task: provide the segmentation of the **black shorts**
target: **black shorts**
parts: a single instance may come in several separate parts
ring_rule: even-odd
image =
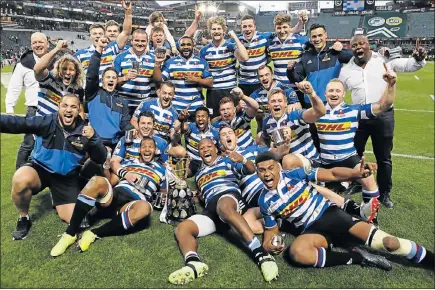
[[[212,118],[216,117],[220,115],[219,111],[220,107],[219,103],[222,98],[224,97],[228,97],[232,98],[236,105],[238,104],[239,100],[233,97],[230,93],[231,89],[207,89],[206,98],[206,105],[210,112],[210,117]]]
[[[247,208],[250,208],[259,207],[258,200],[262,190],[260,190],[256,192],[249,200],[245,200],[246,205],[247,203]]]
[[[197,173],[203,162],[200,160],[194,160],[192,159],[189,164],[189,169],[192,173],[192,175],[195,175]]]
[[[344,160],[336,162],[329,164],[322,165],[323,168],[330,169],[336,167],[342,167],[349,168],[353,169],[355,166],[361,162],[361,160],[360,156],[356,154],[356,155],[351,156]]]
[[[249,96],[256,90],[261,88],[263,86],[259,83],[257,84],[238,84],[238,87],[243,91],[244,95]]]
[[[27,163],[23,166],[28,166],[33,168],[37,173],[39,177],[41,183],[41,187],[39,192],[34,193],[34,195],[42,191],[47,187],[50,189],[53,203],[53,206],[75,203],[78,195],[82,189],[80,179],[78,174],[73,174],[65,176],[59,174],[51,173],[39,165],[33,162]]]
[[[207,204],[201,215],[204,215],[210,218],[216,224],[216,228],[219,228],[219,225],[225,225],[225,224],[220,218],[217,212],[217,205],[220,198],[225,195],[229,195],[235,199],[236,199],[239,206],[239,210],[240,214],[244,214],[246,212],[247,208],[247,207],[242,197],[238,192],[233,191],[229,191],[227,192],[221,193],[213,197]]]
[[[325,237],[329,244],[333,243],[336,244],[345,244],[349,242],[354,243],[357,241],[364,242],[359,240],[348,232],[355,225],[361,221],[360,219],[352,216],[347,213],[339,208],[335,206],[331,206],[325,210],[321,217],[301,234],[319,234]]]
[[[130,193],[130,191],[124,187],[120,186],[116,186],[118,187],[113,188],[113,198],[111,204],[107,207],[103,209],[108,212],[109,212],[113,215],[117,215],[123,206],[131,201],[142,200],[137,198],[137,197]],[[150,197],[146,196],[146,201],[151,204],[150,205],[152,209],[152,197]]]

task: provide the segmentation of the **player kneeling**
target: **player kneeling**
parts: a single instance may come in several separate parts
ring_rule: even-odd
[[[79,228],[81,222],[85,216],[93,207],[97,205],[107,211],[113,216],[112,220],[105,224],[95,229],[85,231],[78,242],[78,246],[81,251],[86,251],[93,242],[98,238],[127,234],[131,232],[133,227],[143,225],[142,221],[146,221],[152,212],[152,194],[160,190],[164,181],[165,169],[162,164],[154,160],[156,149],[155,141],[149,137],[143,137],[140,149],[140,159],[132,159],[117,171],[117,175],[121,178],[121,182],[113,189],[108,180],[104,177],[94,176],[87,184],[79,195],[77,199],[71,221],[65,232],[58,243],[51,249],[51,256],[56,257],[64,253],[68,247],[76,241]]]
[[[256,158],[257,172],[265,187],[259,198],[260,209],[265,221],[265,228],[263,246],[265,250],[277,254],[284,250],[284,245],[272,245],[272,239],[279,232],[275,218],[280,217],[292,228],[297,237],[288,249],[291,259],[302,266],[327,267],[341,265],[357,264],[376,267],[386,270],[391,270],[392,266],[386,258],[368,253],[359,247],[348,253],[327,251],[331,242],[335,243],[348,239],[355,239],[373,249],[381,249],[397,255],[403,256],[430,269],[434,270],[434,254],[415,242],[390,235],[383,231],[344,212],[323,196],[311,185],[309,181],[331,181],[352,180],[368,177],[371,173],[371,169],[377,167],[372,165],[366,170],[363,157],[360,170],[341,167],[329,169],[317,168],[306,174],[303,169],[296,169],[289,171],[282,170],[274,155],[269,152],[259,154]]]

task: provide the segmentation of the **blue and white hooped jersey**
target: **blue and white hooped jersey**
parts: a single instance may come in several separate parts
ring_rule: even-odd
[[[119,76],[127,75],[129,70],[133,68],[133,62],[138,61],[139,63],[139,68],[138,77],[123,83],[117,87],[119,95],[126,99],[130,107],[136,108],[142,101],[151,99],[155,92],[155,86],[152,78],[154,70],[155,56],[149,53],[145,53],[139,57],[130,48],[117,55],[114,61],[114,67]]]
[[[303,110],[296,110],[289,113],[285,113],[279,120],[275,120],[271,115],[267,116],[263,121],[263,126],[262,135],[268,140],[273,141],[272,132],[279,128],[286,127],[291,127],[291,144],[290,153],[298,153],[310,159],[318,159],[319,157],[317,150],[314,145],[312,139],[311,134],[309,130],[309,125],[302,119]]]
[[[259,83],[257,70],[261,65],[265,65],[267,62],[267,48],[271,39],[272,39],[273,33],[269,32],[259,33],[257,30],[251,40],[246,40],[242,33],[238,37],[247,50],[249,58],[246,62],[239,62],[240,66],[239,71],[239,84],[257,84]]]
[[[124,179],[120,181],[118,185],[115,186],[115,188],[120,187],[127,189],[130,193],[138,199],[136,200],[152,200],[152,196],[157,192],[159,192],[161,188],[165,188],[165,174],[166,170],[163,164],[157,161],[153,161],[149,163],[145,163],[141,162],[137,159],[130,159],[127,163],[123,164],[123,168],[130,173],[134,173],[139,175],[143,178],[147,178],[148,182],[145,187],[145,193],[140,192],[137,188]]]
[[[141,112],[148,111],[153,113],[155,118],[154,127],[154,133],[159,136],[166,140],[170,140],[170,130],[173,126],[174,122],[178,119],[178,113],[172,105],[164,110],[160,105],[160,101],[157,97],[156,99],[149,100],[147,101],[141,102],[137,109],[135,111],[133,116],[138,118]]]
[[[227,122],[223,121],[216,120],[212,125],[218,130],[224,125],[230,125],[234,131],[238,139],[237,146],[242,147],[247,147],[253,145],[254,141],[252,137],[251,126],[251,121],[253,117],[248,116],[245,110],[237,112],[233,120],[228,124]]]
[[[259,109],[263,110],[264,114],[269,112],[268,101],[268,95],[267,97],[268,92],[272,90],[272,89],[279,88],[283,90],[284,90],[287,100],[288,104],[294,104],[299,102],[297,95],[293,88],[291,88],[284,84],[279,81],[275,80],[271,86],[269,90],[267,90],[263,87],[254,91],[250,96],[252,98],[257,101],[259,105]]]
[[[288,64],[289,61],[300,60],[304,47],[305,43],[309,41],[307,37],[294,34],[288,37],[287,39],[282,42],[276,34],[269,44],[268,53],[273,62],[274,66],[274,78],[278,80],[287,85],[290,85],[290,82],[288,78],[286,73]]]
[[[234,41],[226,40],[221,46],[217,47],[212,43],[209,44],[203,47],[200,52],[200,58],[206,60],[208,63],[210,71],[213,77],[213,89],[230,89],[235,87],[237,81],[235,68],[236,62],[236,58],[234,54],[236,46]]]
[[[118,45],[116,40],[109,42],[102,52],[101,56],[99,72],[99,81],[100,87],[102,84],[102,75],[104,70],[109,67],[112,67],[115,58],[121,51],[121,50]]]
[[[193,112],[198,108],[204,106],[204,102],[202,92],[202,87],[200,84],[192,82],[188,82],[184,80],[184,74],[189,74],[201,78],[213,78],[208,68],[208,65],[206,61],[193,55],[190,59],[187,60],[180,55],[178,56],[167,60],[162,67],[162,79],[165,81],[170,80],[175,86],[175,97],[173,101],[173,105],[176,110],[179,111],[186,109],[190,104],[189,112]]]
[[[305,230],[321,217],[325,210],[333,204],[321,195],[317,191],[308,181],[316,181],[318,169],[313,169],[311,173],[307,175],[302,168],[298,168],[288,171],[281,170],[280,179],[276,190],[269,190],[264,188],[260,195],[258,202],[260,207],[260,210],[265,222],[265,228],[272,228],[277,226],[275,218],[280,217],[294,224],[298,228]]]
[[[236,192],[240,194],[239,183],[239,179],[244,175],[242,171],[243,167],[242,163],[236,163],[232,161],[227,157],[218,156],[212,165],[206,165],[204,162],[194,177],[206,206],[211,199],[215,196],[222,193],[231,192],[235,193]]]
[[[197,123],[188,123],[188,130],[184,133],[185,139],[186,148],[189,155],[193,160],[202,161],[199,155],[199,143],[202,139],[206,138],[207,139],[211,139],[215,145],[218,145],[219,139],[219,134],[216,128],[210,125],[208,127],[205,131],[200,131],[196,124]]]
[[[74,55],[74,57],[78,59],[82,66],[83,70],[83,78],[84,84],[83,86],[85,87],[86,76],[89,64],[90,59],[94,52],[95,52],[95,48],[94,45],[92,45],[87,48],[81,49],[79,49]]]
[[[81,103],[83,103],[84,95],[84,90],[81,88],[76,86],[72,87],[68,86],[67,88],[61,81],[57,81],[54,77],[51,71],[50,71],[46,78],[42,79],[39,83],[38,98],[38,107],[36,115],[39,116],[44,116],[48,114],[57,113],[58,111],[58,106],[61,99],[65,94],[70,93],[77,95]]]
[[[328,164],[341,161],[346,159],[349,157],[357,154],[354,144],[354,137],[358,128],[358,123],[360,119],[367,119],[375,117],[372,111],[372,104],[360,105],[362,104],[349,105],[344,102],[333,109],[327,103],[326,108],[326,114],[315,123],[320,141],[320,156],[323,164]]]
[[[139,160],[140,156],[140,149],[142,138],[135,138],[131,144],[127,144],[125,141],[125,137],[123,136],[118,143],[113,153],[113,156],[117,156],[123,158],[120,164],[124,164],[128,162],[132,159]],[[158,136],[152,136],[156,144],[156,151],[155,153],[156,159],[161,159],[164,163],[168,158],[167,150],[168,146],[168,142],[162,138]]]
[[[244,176],[241,179],[239,183],[243,199],[248,203],[264,188],[264,185],[256,173],[250,175]],[[262,146],[255,144],[245,148],[236,147],[235,151],[243,156],[248,160],[252,161],[255,165],[255,160],[256,156],[260,153],[265,152],[270,150],[270,148],[266,146]]]

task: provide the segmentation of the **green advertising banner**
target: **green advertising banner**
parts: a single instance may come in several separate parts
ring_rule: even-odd
[[[407,24],[407,15],[403,13],[393,12],[377,12],[373,15],[366,15],[364,18],[364,26],[366,33],[369,38],[395,38],[402,37],[406,36]]]

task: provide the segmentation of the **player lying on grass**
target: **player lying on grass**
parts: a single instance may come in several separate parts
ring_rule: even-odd
[[[69,246],[73,244],[77,239],[77,235],[79,228],[81,222],[87,213],[95,206],[105,210],[112,218],[110,221],[97,228],[85,231],[78,242],[78,246],[81,251],[86,251],[93,242],[98,238],[127,234],[135,230],[143,229],[144,223],[152,212],[152,198],[153,194],[161,189],[164,182],[165,174],[165,169],[162,163],[154,160],[156,149],[156,142],[150,137],[143,137],[140,148],[140,159],[132,159],[116,171],[121,180],[119,184],[112,189],[109,180],[103,177],[95,176],[88,182],[79,195],[77,199],[72,217],[69,225],[59,241],[51,250],[51,256],[56,257],[63,254]]]
[[[227,156],[231,152],[237,152],[251,161],[255,162],[255,158],[259,153],[268,151],[275,153],[278,160],[285,158],[287,161],[287,166],[291,166],[292,168],[305,167],[304,170],[311,170],[311,164],[308,159],[299,154],[287,154],[290,148],[290,136],[285,136],[288,138],[286,143],[275,148],[269,148],[265,146],[255,145],[247,147],[241,147],[237,146],[237,137],[234,131],[231,127],[227,126],[221,128],[219,134],[219,139],[222,146],[221,148]],[[258,203],[258,198],[264,186],[256,173],[250,175],[244,176],[240,179],[239,184],[243,200],[248,206],[248,210],[242,215],[255,234],[263,234],[263,220]],[[360,206],[352,200],[342,197],[330,190],[324,187],[314,185],[321,194],[335,203],[348,213],[369,222],[376,215],[378,206],[377,200],[375,197],[372,202],[364,203]]]
[[[218,149],[211,139],[204,138],[199,143],[199,154],[203,161],[203,165],[195,175],[195,179],[201,195],[205,203],[205,208],[202,214],[197,214],[184,221],[177,226],[175,234],[180,250],[184,257],[185,266],[169,275],[169,281],[173,284],[184,284],[204,275],[208,272],[208,265],[202,262],[198,256],[196,238],[206,236],[213,233],[218,229],[228,229],[228,227],[239,235],[251,252],[254,260],[260,267],[265,280],[270,281],[278,277],[278,268],[272,256],[266,253],[258,240],[241,214],[246,208],[241,196],[239,186],[239,180],[242,176],[251,174],[255,172],[255,164],[236,152],[232,152],[226,157],[218,156]]]
[[[331,243],[335,244],[345,241],[354,240],[373,249],[382,250],[405,257],[430,269],[434,270],[434,254],[415,242],[390,235],[383,231],[342,211],[334,204],[318,193],[308,181],[330,181],[351,180],[368,177],[376,167],[373,163],[366,166],[364,157],[362,158],[361,167],[352,169],[340,167],[329,169],[316,168],[307,174],[303,169],[296,169],[289,171],[283,171],[272,152],[260,153],[256,158],[257,173],[263,182],[265,187],[259,198],[260,209],[265,221],[265,230],[263,242],[264,249],[272,253],[277,254],[284,251],[284,245],[274,246],[271,241],[279,232],[275,217],[282,217],[283,223],[287,223],[297,237],[290,246],[288,250],[292,260],[302,266],[327,267],[341,265],[357,264],[376,267],[390,271],[392,267],[388,260],[381,256],[370,254],[359,247],[350,252],[342,252],[326,251]]]
[[[67,94],[60,99],[57,113],[27,118],[25,117],[0,115],[0,132],[16,134],[28,133],[36,135],[35,145],[31,161],[17,170],[12,178],[12,199],[20,215],[16,229],[13,235],[14,240],[20,240],[26,237],[31,226],[30,218],[28,214],[32,196],[42,191],[47,187],[50,189],[53,203],[60,218],[66,222],[70,222],[75,203],[82,186],[79,177],[78,170],[82,161],[88,153],[91,160],[98,164],[103,164],[107,155],[107,151],[97,133],[79,117],[80,105],[80,99],[75,94]]]

